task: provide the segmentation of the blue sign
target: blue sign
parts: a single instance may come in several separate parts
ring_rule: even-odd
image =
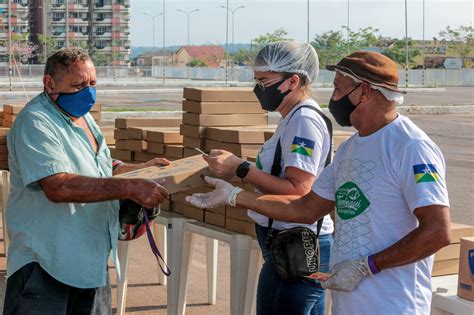
[[[468,258],[471,274],[472,275],[474,275],[474,249],[470,249],[472,250],[469,250],[468,254]]]

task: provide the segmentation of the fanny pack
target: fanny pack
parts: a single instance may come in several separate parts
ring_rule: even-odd
[[[318,238],[323,222],[324,217],[317,221],[317,233],[306,227],[296,227],[280,231],[277,231],[272,228],[273,223],[273,219],[269,218],[268,223],[268,231],[266,243],[270,250],[275,270],[281,278],[287,281],[293,281],[301,279],[303,277],[311,275],[319,270],[319,258],[320,254]],[[325,167],[331,162],[332,153],[332,124],[322,111],[315,107],[310,105],[303,105],[294,111],[289,119],[301,108],[309,108],[317,112],[324,120],[330,136],[330,145],[328,154],[326,158]],[[279,177],[281,170],[281,145],[279,139],[276,148],[271,171],[271,175]]]

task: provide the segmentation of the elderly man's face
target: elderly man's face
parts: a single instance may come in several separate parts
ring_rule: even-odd
[[[336,75],[334,81],[334,90],[331,99],[335,101],[339,100],[346,95],[358,85],[358,83],[354,82],[354,80],[349,77],[345,76],[338,72],[336,72]],[[358,99],[356,91],[350,95],[349,94],[349,98],[353,104],[358,104],[357,99]]]
[[[81,61],[79,60],[69,66],[68,70],[57,74],[56,79],[46,74],[43,80],[46,92],[55,100],[57,99],[59,93],[71,93],[76,92],[88,86],[95,86],[97,82],[95,67],[91,60]]]

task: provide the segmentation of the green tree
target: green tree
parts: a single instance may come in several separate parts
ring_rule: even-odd
[[[347,44],[341,31],[328,31],[321,34],[316,34],[311,44],[314,47],[318,54],[320,66],[320,68],[324,68],[327,64],[335,64],[343,58],[347,53]]]
[[[40,63],[46,63],[47,57],[56,50],[57,50],[57,46],[58,44],[57,40],[49,36],[42,34],[37,34],[37,39],[40,45],[40,46],[38,54],[38,58]]]
[[[393,60],[404,68],[408,67],[408,68],[412,67],[416,65],[414,59],[421,54],[420,50],[414,48],[414,41],[410,38],[408,38],[408,65],[406,65],[406,43],[405,39],[394,39],[393,43],[388,47],[383,50],[382,53]]]
[[[471,60],[467,58],[474,49],[474,41],[473,34],[474,30],[472,26],[465,26],[461,25],[458,29],[453,29],[449,26],[447,26],[446,30],[440,32],[439,34],[442,40],[447,42],[448,47],[459,54],[462,58],[464,67],[471,67]]]
[[[346,32],[349,31],[349,39],[345,41],[348,42],[348,47],[350,52],[361,50],[374,47],[379,47],[381,42],[381,37],[378,33],[380,30],[372,27],[361,28],[357,31],[352,31],[349,27],[349,29],[345,26],[342,27]]]
[[[18,63],[28,63],[28,60],[36,55],[37,50],[37,46],[32,43],[29,39],[30,33],[18,33],[13,35],[12,36],[12,55],[14,59]]]
[[[91,58],[94,63],[95,66],[106,66],[110,65],[112,59],[110,55],[111,54],[106,54],[97,52],[94,48],[90,54]]]
[[[186,64],[186,66],[191,67],[207,67],[208,65],[203,61],[202,60],[193,58]]]

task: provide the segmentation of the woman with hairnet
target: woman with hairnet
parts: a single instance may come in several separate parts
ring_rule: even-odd
[[[263,144],[254,166],[224,150],[212,150],[209,155],[204,157],[213,173],[222,178],[229,179],[236,175],[256,187],[258,191],[267,194],[298,195],[302,196],[310,192],[312,185],[325,166],[326,160],[330,160],[330,148],[331,140],[329,131],[320,108],[311,95],[310,84],[316,81],[319,65],[317,53],[311,45],[286,41],[267,44],[257,55],[253,66],[255,85],[254,91],[263,109],[280,113],[282,117],[272,138]],[[248,214],[255,222],[257,237],[263,254],[264,262],[260,275],[257,292],[257,314],[325,314],[325,292],[317,280],[307,279],[292,282],[284,281],[275,271],[267,242],[267,236],[292,227],[306,225],[275,221],[249,210]],[[333,222],[328,215],[323,221],[319,236],[320,252],[320,271],[327,271],[329,267],[329,259],[332,243]],[[280,163],[271,169],[277,156],[276,151],[280,151]],[[307,226],[317,233],[317,223]]]

